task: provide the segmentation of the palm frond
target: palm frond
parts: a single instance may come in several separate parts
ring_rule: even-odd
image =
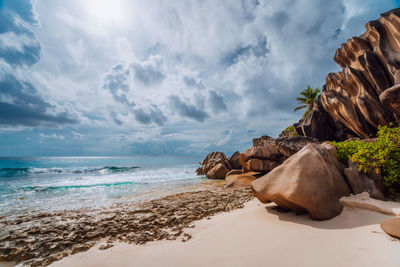
[[[297,111],[301,109],[306,108],[309,106],[307,105],[301,105],[303,106],[299,106],[294,109],[294,111]]]

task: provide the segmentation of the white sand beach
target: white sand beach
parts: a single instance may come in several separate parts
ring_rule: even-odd
[[[273,203],[266,205],[262,204],[254,198],[242,209],[235,210],[229,213],[222,213],[207,219],[197,222],[195,228],[185,230],[194,237],[187,242],[175,241],[161,241],[151,242],[141,246],[120,243],[109,249],[103,251],[98,249],[101,243],[87,251],[70,256],[49,266],[89,267],[94,266],[242,266],[387,266],[400,266],[400,242],[385,234],[378,224],[391,216],[367,210],[350,207],[345,207],[342,214],[331,220],[323,221],[313,221],[307,215],[297,216],[290,212],[286,213],[281,213],[272,209]]]

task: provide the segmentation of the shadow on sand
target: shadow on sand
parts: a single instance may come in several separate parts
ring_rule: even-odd
[[[388,218],[392,218],[393,216],[386,215],[379,213],[363,209],[354,208],[345,206],[341,214],[337,216],[330,220],[326,220],[322,221],[312,220],[309,214],[297,215],[293,212],[284,210],[280,208],[275,204],[271,203],[265,207],[266,211],[271,214],[278,215],[279,220],[292,223],[299,224],[307,225],[315,228],[324,229],[347,229],[359,227],[376,224],[380,224],[384,220]]]

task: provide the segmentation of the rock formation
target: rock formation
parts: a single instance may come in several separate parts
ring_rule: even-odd
[[[349,167],[344,169],[344,173],[353,194],[359,194],[363,192],[368,192],[371,197],[377,199],[386,200],[384,193],[385,189],[383,183],[383,179],[381,173],[371,172],[367,174],[358,172],[358,164],[353,162],[350,159],[348,162]]]
[[[261,173],[256,172],[238,173],[235,169],[233,173],[232,171],[227,174],[225,178],[226,182],[226,188],[236,188],[250,186],[252,181],[256,180],[257,176]]]
[[[253,147],[250,148],[242,152],[239,157],[240,163],[245,171],[263,172],[265,173],[270,171],[281,164],[286,159],[300,150],[307,144],[317,142],[317,140],[309,137],[297,136],[277,138],[272,138],[268,136],[265,136],[253,139]]]
[[[308,212],[313,219],[321,220],[330,219],[340,214],[343,208],[339,200],[341,197],[349,195],[351,191],[346,182],[342,172],[343,167],[336,157],[336,149],[328,144],[324,143],[322,144],[309,144],[288,159],[281,165],[266,175],[252,182],[252,189],[255,195],[261,202],[266,203],[271,201],[286,209],[292,210],[297,214],[301,214]]]
[[[389,235],[395,238],[400,239],[400,218],[392,218],[386,220],[381,223],[381,228]]]
[[[304,120],[294,126],[298,134],[317,138],[321,140],[345,140],[352,136],[366,138],[375,135],[379,125],[386,125],[391,122],[398,124],[400,117],[400,96],[399,92],[400,76],[400,9],[396,9],[381,15],[380,19],[366,23],[366,32],[359,37],[352,37],[338,49],[334,59],[343,68],[341,72],[328,74],[319,99],[314,104],[312,110]]]
[[[226,175],[230,170],[235,169],[240,169],[242,168],[239,162],[239,154],[240,154],[237,150],[231,157],[227,158],[223,152],[213,152],[207,155],[201,164],[202,166],[197,169],[197,175],[205,175],[209,178],[214,179],[224,179]]]
[[[230,165],[232,168],[233,169],[242,169],[242,167],[240,163],[239,158],[240,153],[239,151],[235,151],[231,156],[231,157],[228,158],[228,161]]]

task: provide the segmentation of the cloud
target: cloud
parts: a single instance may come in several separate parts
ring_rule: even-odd
[[[187,101],[183,101],[179,96],[173,95],[169,97],[171,104],[173,107],[181,116],[189,118],[195,120],[199,122],[204,122],[206,118],[210,117],[209,116],[205,111],[196,106],[191,104],[187,104]]]
[[[189,76],[185,76],[183,79],[184,83],[188,86],[190,87],[194,87],[199,89],[203,89],[204,87],[203,83],[199,80],[198,80],[193,77]]]
[[[157,105],[153,104],[146,105],[146,104],[137,105],[129,95],[135,95],[135,86],[139,87],[136,82],[138,80],[148,85],[155,83],[159,83],[160,81],[161,74],[153,69],[162,61],[160,57],[151,57],[147,60],[140,63],[135,63],[128,65],[120,63],[112,67],[110,72],[105,74],[102,88],[110,91],[115,101],[123,105],[127,108],[129,113],[133,114],[136,120],[142,124],[149,124],[153,123],[159,126],[163,126],[167,119],[163,113]],[[114,110],[110,113],[113,120],[117,125],[122,126],[123,124],[122,120],[118,119],[118,112]]]
[[[43,139],[56,139],[63,140],[66,138],[62,135],[58,135],[54,133],[52,134],[46,134],[40,133],[39,136]]]
[[[309,85],[313,87],[322,87],[327,73],[340,70],[333,59],[336,49],[349,38],[361,34],[367,21],[378,18],[379,14],[398,5],[392,1],[368,0],[339,0],[335,1],[295,0],[191,1],[139,1],[117,0],[111,4],[106,1],[38,1],[6,0],[0,2],[0,140],[10,138],[8,128],[13,128],[22,144],[34,130],[50,136],[54,130],[46,127],[56,126],[59,135],[73,137],[72,130],[92,138],[70,138],[80,144],[71,144],[70,151],[89,151],[94,154],[138,153],[147,153],[161,145],[160,153],[178,153],[174,146],[180,146],[181,150],[205,153],[216,149],[224,151],[241,150],[251,145],[252,138],[265,134],[277,136],[281,130],[300,119],[301,113],[293,113],[298,93]]]
[[[105,75],[104,82],[102,87],[110,91],[115,101],[119,103],[124,104],[130,107],[137,106],[132,100],[128,99],[127,93],[130,91],[130,87],[128,79],[130,78],[131,73],[129,69],[127,69],[125,65],[120,63],[112,67],[111,71]]]
[[[209,93],[209,101],[212,108],[214,112],[226,111],[227,109],[227,107],[222,96],[217,92],[213,90],[210,90]]]
[[[33,127],[43,125],[51,126],[65,124],[76,123],[77,121],[64,111],[59,111],[55,105],[51,104],[40,96],[36,87],[29,79],[31,66],[39,61],[41,50],[40,44],[33,31],[33,27],[39,25],[33,9],[32,1],[3,1],[0,10],[0,19],[2,22],[0,28],[0,124],[11,126],[28,126]]]
[[[157,55],[152,55],[146,60],[141,62],[139,61],[134,63],[133,62],[131,66],[133,69],[135,74],[135,78],[139,81],[146,85],[150,85],[157,84],[161,83],[164,79],[165,77],[161,70],[163,63],[163,59],[161,56]]]

